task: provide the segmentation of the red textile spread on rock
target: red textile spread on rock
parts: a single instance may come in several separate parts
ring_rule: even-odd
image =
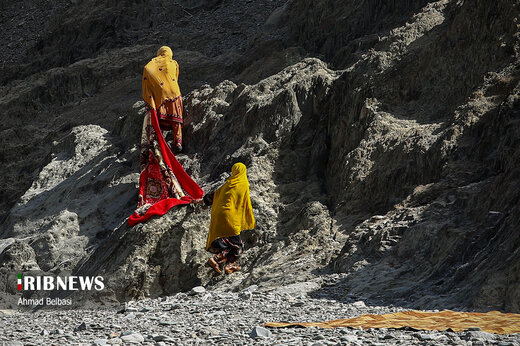
[[[141,141],[141,167],[138,209],[128,218],[128,224],[132,226],[145,221],[154,215],[163,215],[176,205],[188,204],[192,199],[199,199],[203,197],[204,192],[194,180],[187,174],[182,166],[178,161],[167,144],[159,126],[159,122],[156,110],[152,108],[146,116],[143,125],[143,131]]]

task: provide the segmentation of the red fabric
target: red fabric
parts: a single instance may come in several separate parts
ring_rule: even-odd
[[[146,169],[141,172],[140,179],[139,195],[144,197],[149,190],[149,183],[160,181],[160,196],[147,198],[147,201],[153,201],[152,206],[148,209],[144,215],[140,215],[136,212],[129,217],[128,224],[132,226],[145,221],[154,215],[163,215],[176,205],[188,204],[192,199],[199,199],[203,197],[204,192],[196,182],[187,174],[182,166],[178,161],[167,144],[161,131],[156,110],[151,109],[150,112],[152,126],[155,132],[164,163],[169,167],[174,174],[183,190],[186,192],[186,196],[179,199],[171,196],[166,187],[167,185],[156,158],[150,153],[150,158]],[[157,187],[151,186],[155,189]]]

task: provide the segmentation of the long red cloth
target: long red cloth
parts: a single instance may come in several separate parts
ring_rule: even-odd
[[[145,167],[141,172],[140,177],[139,196],[140,200],[139,207],[147,203],[151,205],[144,214],[138,213],[139,209],[130,216],[127,223],[132,226],[145,221],[155,215],[163,215],[176,205],[188,204],[192,199],[199,199],[203,197],[204,192],[196,182],[187,174],[182,166],[178,161],[167,144],[160,128],[156,110],[152,108],[150,111],[150,118],[153,129],[149,129],[150,136],[149,141],[153,143],[154,139],[159,146],[154,148],[153,144],[144,150],[147,151]],[[166,187],[171,184],[171,179],[164,175],[166,171],[172,172],[185,193],[185,196],[178,198]],[[158,161],[157,154],[153,153],[157,148],[160,152],[160,158],[166,167],[162,166]],[[157,189],[160,191],[158,196],[150,196],[151,192],[155,194]]]

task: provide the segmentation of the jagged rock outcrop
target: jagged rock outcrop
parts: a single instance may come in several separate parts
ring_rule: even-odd
[[[41,36],[43,64],[13,82],[9,66],[3,70],[9,83],[3,87],[1,139],[6,183],[0,249],[0,257],[5,263],[0,274],[6,281],[11,270],[36,270],[106,276],[108,288],[96,298],[105,303],[165,295],[202,284],[230,290],[257,283],[262,290],[306,280],[318,296],[353,297],[406,307],[520,311],[520,216],[518,187],[520,183],[519,52],[517,20],[520,10],[515,1],[372,1],[333,3],[327,0],[262,3],[259,31],[248,28],[237,49],[231,48],[240,17],[226,0],[168,4],[185,8],[177,28],[146,42],[150,29],[130,25],[133,11],[146,5],[141,3],[124,6],[115,18],[142,32],[122,31],[140,37],[132,44],[113,35],[94,35],[76,46],[65,31]],[[124,222],[135,206],[138,163],[138,138],[144,109],[139,99],[139,72],[160,39],[173,40],[195,26],[223,13],[231,14],[208,39],[192,34],[177,49],[186,88],[185,152],[178,159],[207,192],[223,183],[232,164],[240,160],[247,165],[258,229],[244,233],[246,244],[242,271],[227,277],[214,275],[203,265],[208,255],[203,251],[210,210],[185,206],[130,229]],[[69,47],[65,58],[49,55],[65,41]],[[95,15],[80,20],[95,26]],[[81,25],[73,32],[86,33],[88,25]],[[222,47],[210,40],[221,37]]]
[[[209,209],[185,207],[172,210],[166,215],[130,229],[126,224],[117,228],[106,242],[78,266],[81,273],[104,273],[109,279],[117,297],[123,299],[168,294],[200,284],[218,283],[222,286],[239,287],[256,282],[264,282],[265,286],[298,281],[310,277],[309,269],[329,262],[340,244],[334,237],[336,232],[326,204],[326,195],[319,182],[323,147],[313,145],[323,137],[313,127],[320,115],[315,107],[328,93],[328,88],[338,75],[317,59],[309,59],[291,67],[253,86],[237,85],[226,80],[213,88],[206,86],[192,93],[185,102],[192,126],[186,133],[189,150],[187,154],[178,156],[183,164],[206,191],[212,191],[223,183],[233,162],[242,161],[248,166],[252,202],[258,225],[256,231],[244,233],[248,249],[243,258],[243,271],[232,277],[216,277],[204,264],[208,256],[204,249],[209,221]],[[126,121],[137,122],[142,118],[136,116]]]

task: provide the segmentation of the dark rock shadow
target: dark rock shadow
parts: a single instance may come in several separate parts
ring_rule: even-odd
[[[414,309],[441,309],[518,312],[518,276],[513,272],[520,262],[518,251],[520,222],[518,215],[518,190],[510,187],[520,185],[517,160],[520,156],[519,129],[516,125],[520,120],[518,93],[519,70],[516,65],[507,79],[507,88],[504,80],[498,79],[484,88],[483,94],[494,101],[495,106],[481,114],[477,122],[466,125],[463,135],[459,136],[452,152],[447,158],[437,178],[415,190],[395,209],[384,216],[368,219],[354,231],[354,225],[348,226],[352,233],[339,256],[328,266],[315,273],[345,272],[343,278],[313,293],[314,297],[345,301],[362,300],[371,305],[391,305]],[[505,149],[508,155],[499,155]]]

